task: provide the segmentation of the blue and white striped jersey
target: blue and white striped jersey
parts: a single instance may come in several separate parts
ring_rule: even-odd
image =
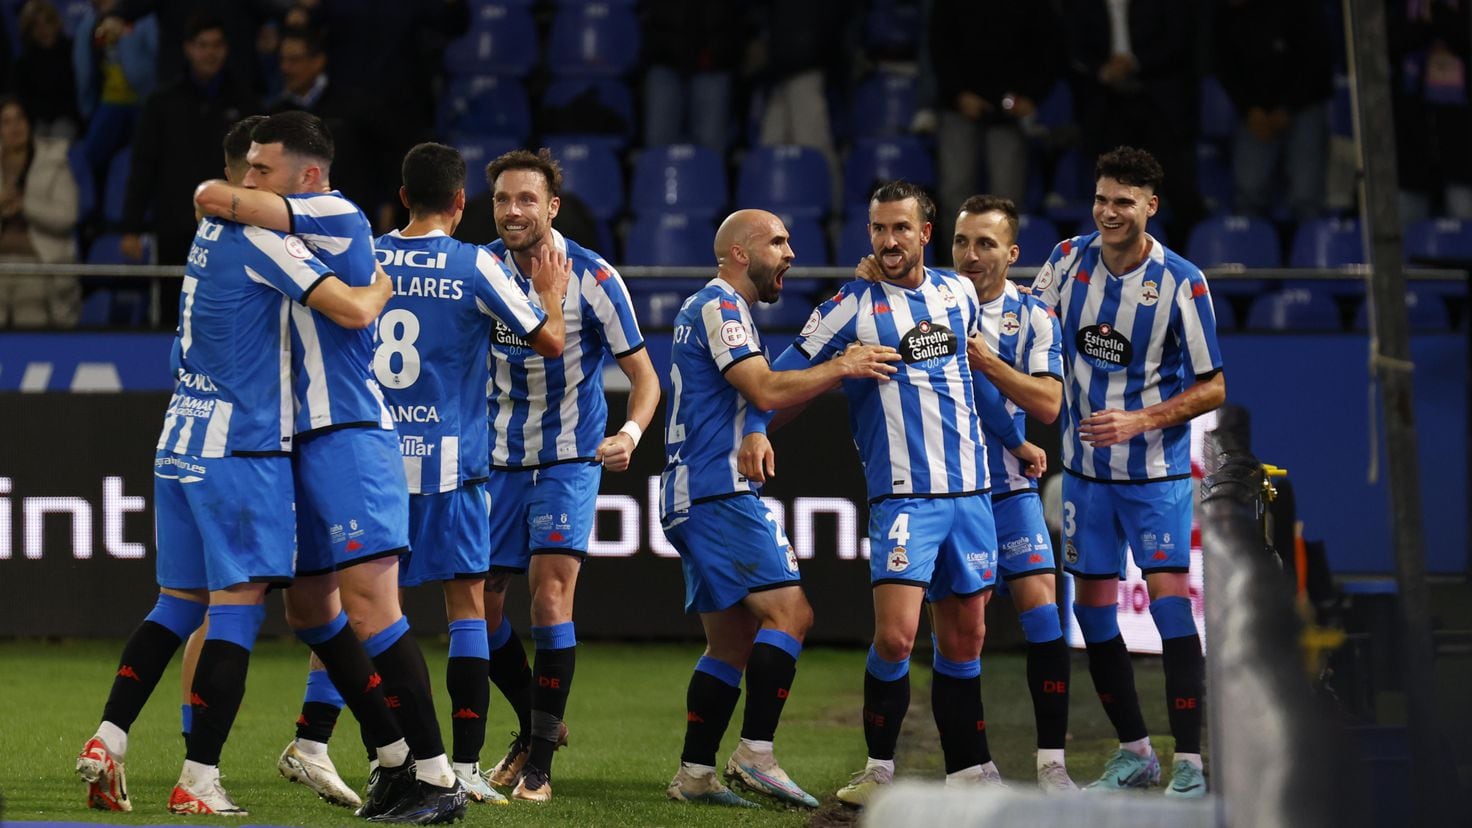
[[[675,320],[671,363],[671,391],[668,397],[665,440],[667,460],[661,479],[661,515],[663,519],[688,510],[693,503],[747,492],[756,493],[760,487],[737,472],[737,456],[746,428],[748,416],[760,413],[724,376],[727,369],[745,358],[766,358],[746,300],[725,280],[717,277],[686,300]]]
[[[1138,481],[1183,478],[1190,475],[1189,423],[1137,435],[1127,443],[1105,448],[1086,447],[1078,437],[1079,422],[1102,409],[1139,410],[1179,395],[1194,381],[1210,377],[1222,368],[1209,289],[1200,269],[1153,239],[1146,261],[1129,273],[1115,276],[1101,262],[1102,249],[1097,232],[1060,242],[1038,274],[1033,287],[1059,316],[1066,376],[1063,433],[1064,469],[1083,477],[1108,481]]]
[[[377,326],[352,331],[305,307],[292,308],[294,386],[298,405],[296,429],[299,436],[329,427],[370,426],[392,430],[393,424],[371,370]],[[337,191],[297,194],[284,197],[291,213],[291,232],[299,237],[350,287],[370,285],[376,271],[371,226],[361,210]]]
[[[1003,293],[998,298],[981,306],[981,330],[986,343],[1000,359],[1022,373],[1034,376],[1051,376],[1063,380],[1060,330],[1054,313],[1035,296],[1021,293],[1013,282],[1005,280]],[[1003,440],[990,429],[984,429],[993,495],[1037,488],[1037,481],[1022,474],[1021,463],[1003,446]],[[1017,428],[1025,431],[1026,412],[1014,402],[1005,399],[1005,404]],[[978,381],[985,379],[977,372]]]
[[[545,321],[545,313],[532,306],[498,258],[484,248],[460,242],[439,231],[407,238],[396,230],[375,240],[377,259],[392,280],[395,291],[379,321],[380,343],[374,355],[373,370],[397,428],[410,494],[431,494],[451,491],[466,483],[487,478],[489,460],[486,391],[490,376],[485,351],[494,319],[519,337],[531,338]]]
[[[549,360],[535,353],[517,334],[498,324],[492,332],[489,357],[492,379],[488,390],[491,427],[491,467],[505,469],[523,469],[576,460],[591,461],[606,429],[607,407],[603,389],[602,369],[605,353],[617,359],[645,347],[626,287],[618,273],[600,256],[551,230],[552,242],[571,259],[572,273],[563,307],[566,335],[562,357]],[[500,239],[487,246],[508,266],[518,284],[537,306],[541,301],[531,288],[530,273],[522,273]]]
[[[303,303],[312,289],[332,271],[314,257],[300,238],[207,217],[200,222],[188,258],[180,299],[180,324],[172,354],[176,383],[156,449],[184,455],[218,457],[239,454],[282,454],[292,449],[294,412],[290,382],[290,342],[288,318],[290,302]]]
[[[975,383],[966,361],[965,339],[979,328],[979,303],[971,282],[953,274],[926,268],[923,283],[913,291],[887,282],[871,283],[854,280],[816,309],[791,347],[815,365],[840,354],[850,343],[892,346],[904,357],[887,383],[870,379],[846,380],[841,384],[849,402],[851,426],[865,472],[869,499],[874,500],[892,496],[944,496],[986,492],[989,488],[985,443],[982,437],[974,386],[985,385],[998,403],[993,410],[1000,412],[999,431],[1012,425],[990,382]]]

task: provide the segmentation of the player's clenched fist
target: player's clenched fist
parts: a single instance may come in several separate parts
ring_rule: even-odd
[[[628,433],[620,432],[603,439],[595,453],[595,459],[602,463],[603,467],[609,471],[620,472],[627,470],[635,446],[633,438]]]
[[[854,344],[849,345],[835,360],[842,368],[844,376],[851,378],[869,378],[886,380],[899,369],[890,363],[899,361],[901,357],[897,350],[890,346]]]
[[[761,433],[751,433],[744,438],[738,450],[738,472],[748,480],[762,485],[771,477],[775,476],[775,456],[774,451],[766,435]]]

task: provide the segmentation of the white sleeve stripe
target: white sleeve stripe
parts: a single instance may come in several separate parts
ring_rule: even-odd
[[[298,233],[297,235],[312,246],[323,250],[330,254],[341,254],[348,250],[353,239],[349,237],[307,233]]]
[[[291,255],[287,250],[287,237],[273,231],[247,225],[244,229],[244,235],[254,248],[271,260],[298,288],[304,290],[317,282],[321,275],[303,260]],[[247,266],[247,271],[252,280],[265,284],[271,283]]]
[[[588,302],[596,317],[602,325],[609,348],[613,353],[620,354],[633,350],[635,346],[635,337],[639,336],[637,329],[631,332],[625,330],[623,322],[614,303],[607,293],[611,289],[606,287],[607,283],[617,281],[618,290],[627,305],[629,301],[628,294],[624,291],[621,279],[610,270],[609,278],[600,289],[592,271],[585,270],[580,278],[582,295]]]
[[[358,208],[352,202],[340,196],[331,194],[326,194],[307,198],[286,198],[294,214],[320,218],[355,213]]]

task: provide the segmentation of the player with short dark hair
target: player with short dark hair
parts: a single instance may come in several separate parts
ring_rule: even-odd
[[[1199,268],[1150,237],[1145,224],[1157,212],[1164,173],[1155,158],[1140,149],[1120,147],[1098,158],[1093,213],[1096,231],[1060,242],[1033,284],[1060,318],[1066,379],[1063,434],[1065,566],[1076,577],[1074,611],[1088,650],[1091,675],[1103,706],[1118,734],[1121,745],[1091,789],[1147,788],[1160,780],[1160,765],[1150,745],[1136,694],[1131,659],[1117,625],[1117,582],[1124,570],[1124,550],[1128,546],[1147,580],[1151,614],[1161,635],[1169,722],[1176,742],[1169,796],[1200,797],[1207,791],[1200,756],[1205,677],[1200,640],[1193,616],[1188,578],[1192,527],[1192,496],[1189,437],[1191,419],[1220,405],[1226,396],[1209,288]]]
[[[699,612],[708,642],[687,689],[687,726],[680,767],[666,791],[671,799],[750,808],[754,805],[728,790],[716,777],[715,756],[739,697],[742,672],[746,675],[747,695],[740,743],[725,766],[727,777],[742,787],[791,805],[816,808],[818,801],[799,787],[777,763],[771,745],[813,614],[799,584],[798,561],[783,529],[757,495],[776,462],[765,433],[769,410],[801,405],[845,379],[886,379],[899,355],[892,347],[855,345],[825,363],[803,371],[772,372],[749,310],[755,301],[777,302],[785,273],[795,256],[780,218],[761,210],[740,210],[724,220],[715,237],[716,277],[687,301],[676,318],[665,442],[668,459],[661,480],[661,521],[666,536],[680,555],[686,583],[686,611]]]
[[[561,172],[546,149],[536,154],[519,149],[496,158],[487,169],[498,239],[487,247],[509,267],[517,284],[526,289],[536,256],[565,256],[573,267],[563,307],[567,335],[561,357],[550,359],[534,352],[517,333],[498,324],[491,338],[490,434],[491,566],[485,605],[490,651],[490,677],[517,712],[519,727],[505,758],[486,774],[492,785],[514,786],[514,799],[541,802],[551,799],[550,775],[553,752],[567,740],[563,718],[574,670],[576,637],[572,618],[574,590],[592,531],[601,470],[624,471],[659,402],[660,388],[621,277],[604,258],[566,238],[551,226],[560,206]],[[504,614],[505,590],[512,572],[527,572],[536,660],[529,666],[524,648]],[[614,358],[631,383],[626,422],[614,435],[604,437],[608,414],[602,381],[604,355]]]

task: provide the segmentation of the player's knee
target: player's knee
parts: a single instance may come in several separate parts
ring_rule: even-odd
[[[936,641],[937,648],[943,656],[954,661],[968,661],[979,657],[984,643],[985,634],[984,629],[979,629],[951,631],[942,636],[937,636]]]
[[[873,645],[874,649],[881,658],[889,662],[901,662],[909,659],[913,648],[913,634],[907,634],[901,631],[891,630],[877,631]]]

